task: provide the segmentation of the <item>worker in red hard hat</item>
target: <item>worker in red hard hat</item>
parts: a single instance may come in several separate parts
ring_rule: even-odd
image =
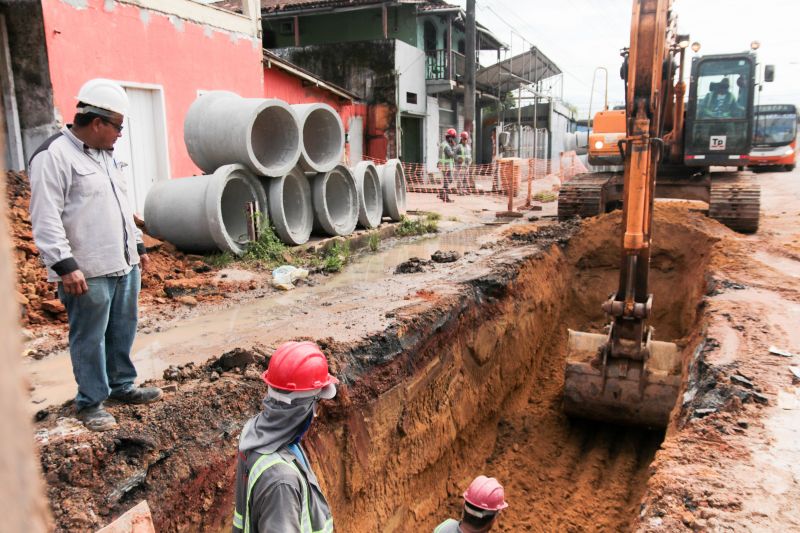
[[[463,131],[460,135],[460,140],[455,152],[456,176],[456,189],[458,194],[465,194],[474,189],[474,181],[470,175],[470,168],[472,164],[472,152],[469,132]]]
[[[453,128],[449,128],[446,132],[444,141],[440,145],[439,169],[442,173],[442,188],[437,196],[444,202],[453,202],[448,193],[448,189],[454,177],[455,152],[457,131]]]
[[[461,520],[447,519],[434,529],[434,533],[484,533],[491,530],[500,511],[509,506],[505,501],[503,486],[494,478],[490,478],[482,475],[474,479],[464,494],[464,506]]]
[[[311,425],[319,399],[331,399],[335,396],[338,380],[328,372],[327,359],[318,346],[311,342],[287,342],[279,347],[272,356],[267,369],[262,376],[268,387],[262,411],[246,423],[240,435],[235,490],[236,501],[232,532],[273,533],[333,532],[333,521],[328,504],[301,444],[301,439]]]

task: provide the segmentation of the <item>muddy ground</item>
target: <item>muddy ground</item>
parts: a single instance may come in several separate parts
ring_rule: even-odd
[[[766,190],[761,232],[748,238],[733,233],[685,203],[657,206],[652,275],[657,339],[677,342],[685,354],[687,385],[666,434],[568,419],[560,409],[567,328],[600,332],[605,323],[599,304],[615,286],[618,261],[618,212],[582,223],[540,228],[522,224],[508,229],[501,241],[448,265],[403,275],[403,282],[387,285],[387,316],[329,337],[324,327],[289,336],[317,339],[330,355],[332,368],[345,384],[336,399],[325,403],[307,444],[332,505],[337,531],[427,531],[444,518],[457,515],[464,486],[479,472],[501,479],[511,506],[499,518],[499,531],[786,531],[800,528],[797,506],[800,457],[797,385],[787,367],[799,362],[768,354],[769,344],[800,352],[798,332],[800,260],[799,210],[786,199],[800,196],[799,174],[760,174]],[[74,422],[69,404],[40,411],[37,431],[57,530],[87,530],[103,524],[144,498],[150,502],[159,531],[220,530],[230,521],[233,454],[241,423],[257,410],[264,388],[258,378],[276,334],[238,336],[240,351],[178,368],[158,383],[170,389],[164,402],[149,407],[111,406],[121,428],[101,435],[87,433]]]

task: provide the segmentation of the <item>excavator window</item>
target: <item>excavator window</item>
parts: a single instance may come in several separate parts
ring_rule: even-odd
[[[732,59],[728,60],[707,61],[700,65],[697,80],[697,93],[698,97],[697,114],[696,119],[711,118],[744,118],[748,104],[749,92],[750,63],[742,60]]]
[[[748,153],[752,124],[753,62],[746,57],[719,57],[707,56],[698,60],[693,73],[693,90],[690,95],[695,98],[694,105],[689,108],[692,113],[687,119],[687,153],[732,153],[737,154]]]

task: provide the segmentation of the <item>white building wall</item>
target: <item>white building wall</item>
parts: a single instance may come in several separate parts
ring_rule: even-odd
[[[400,112],[421,115],[425,115],[427,111],[427,100],[425,72],[425,53],[421,50],[404,42],[395,40],[395,68],[399,76],[398,107]],[[408,92],[416,95],[416,104],[408,102]]]
[[[550,125],[551,133],[551,139],[550,154],[552,171],[557,171],[560,166],[560,153],[565,150],[566,136],[570,124],[567,117],[570,115],[570,110],[560,103],[553,101],[551,107]]]
[[[439,153],[439,141],[440,137],[439,132],[439,109],[437,97],[427,97],[427,108],[429,112],[425,120],[425,156],[426,168],[428,172],[436,172]]]

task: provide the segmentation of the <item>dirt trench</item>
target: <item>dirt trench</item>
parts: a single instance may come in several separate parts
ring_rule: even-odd
[[[568,328],[600,332],[606,322],[599,305],[615,288],[619,258],[619,212],[584,222],[581,228],[514,229],[481,274],[462,284],[426,288],[426,298],[399,310],[391,327],[354,345],[321,341],[344,385],[335,401],[325,403],[306,443],[331,504],[338,532],[429,531],[441,520],[459,513],[463,489],[476,474],[493,475],[504,483],[510,507],[500,517],[498,531],[626,531],[637,516],[653,458],[664,434],[566,418],[560,405]],[[122,512],[126,503],[148,498],[160,531],[220,530],[230,519],[233,498],[229,485],[237,434],[244,420],[258,409],[259,382],[247,380],[266,362],[257,360],[240,378],[227,373],[215,382],[204,369],[156,411],[125,407],[125,420],[138,417],[151,440],[134,442],[131,454],[114,453],[131,442],[110,434],[73,439],[66,450],[63,438],[43,446],[42,456],[60,528],[99,523]],[[654,240],[652,282],[656,339],[677,341],[689,354],[700,319],[699,306],[706,289],[705,273],[715,238],[705,231],[703,217],[678,206],[659,206]],[[64,452],[86,471],[73,476],[56,459]],[[81,453],[94,459],[80,463]],[[237,392],[237,379],[247,385]],[[125,480],[132,486],[120,493]]]
[[[506,279],[476,280],[471,289],[479,294],[459,304],[462,310],[444,323],[413,353],[400,357],[371,376],[385,387],[328,419],[329,429],[313,435],[324,479],[331,483],[332,501],[339,529],[348,532],[375,530],[429,530],[447,515],[457,516],[461,494],[471,478],[480,473],[496,476],[505,484],[510,505],[499,524],[499,531],[625,531],[636,516],[648,475],[647,470],[664,434],[569,419],[562,413],[561,396],[568,327],[600,332],[606,321],[599,306],[618,283],[619,243],[619,213],[588,222],[565,246],[534,253],[513,266]],[[659,210],[660,223],[654,246],[652,280],[656,310],[653,321],[658,339],[690,344],[699,320],[698,306],[706,289],[705,273],[714,239],[686,223],[684,210]],[[487,280],[496,287],[492,294],[483,294]]]

